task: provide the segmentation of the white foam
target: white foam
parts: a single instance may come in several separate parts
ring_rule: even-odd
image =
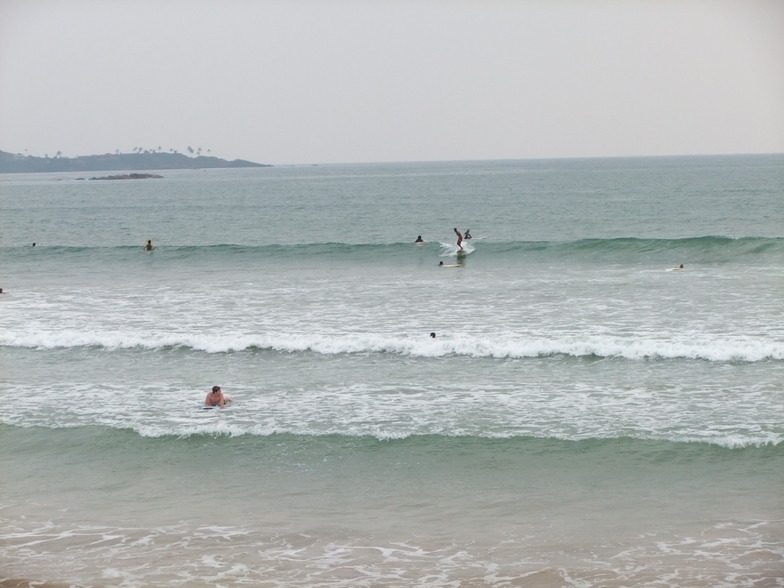
[[[450,381],[400,387],[394,384],[353,383],[316,386],[304,389],[237,386],[230,389],[235,402],[229,409],[206,411],[200,409],[203,393],[188,386],[145,384],[130,394],[125,383],[109,384],[56,383],[45,386],[20,383],[13,389],[17,399],[0,411],[0,423],[25,427],[66,428],[96,426],[130,430],[143,437],[244,436],[266,437],[281,434],[309,436],[335,435],[393,440],[425,435],[496,438],[532,437],[571,440],[630,438],[716,445],[729,448],[776,446],[784,442],[784,433],[774,418],[760,420],[760,414],[777,415],[779,402],[776,390],[767,385],[746,388],[741,395],[717,382],[696,389],[677,380],[654,393],[643,386],[621,389],[595,387],[583,382],[557,381],[547,386],[517,386],[501,383],[478,386],[471,382],[464,386]],[[63,404],[63,398],[77,398],[81,401]]]
[[[124,586],[174,585],[367,586],[393,585],[454,586],[467,584],[502,586],[523,582],[577,586],[617,585],[622,586],[654,585],[672,588],[689,585],[727,587],[777,584],[784,551],[779,540],[783,521],[729,521],[724,524],[691,524],[685,531],[695,531],[700,541],[674,531],[619,538],[604,544],[593,542],[583,545],[568,538],[550,537],[544,527],[531,535],[513,533],[484,535],[466,540],[437,534],[400,540],[407,534],[380,530],[372,534],[352,531],[349,536],[331,528],[309,533],[273,534],[263,527],[264,517],[259,515],[259,524],[239,527],[200,527],[189,523],[152,529],[45,526],[39,529],[32,520],[17,521],[20,531],[0,531],[5,574],[36,579],[43,575],[66,578],[78,585],[94,585],[108,582]],[[104,533],[119,539],[108,545],[93,540]],[[35,541],[20,542],[20,534]]]
[[[574,335],[562,337],[523,336],[500,333],[477,336],[441,335],[434,340],[422,334],[404,336],[368,333],[335,335],[317,334],[302,335],[271,332],[265,334],[235,333],[186,334],[82,331],[78,330],[25,332],[6,331],[0,334],[0,345],[36,349],[49,349],[97,347],[113,350],[122,349],[162,349],[180,347],[207,353],[225,353],[260,349],[291,353],[308,351],[325,355],[368,353],[393,353],[422,357],[439,357],[454,355],[481,358],[519,358],[561,355],[576,357],[598,357],[634,360],[659,359],[689,359],[722,362],[755,362],[784,359],[784,343],[763,337],[726,337],[715,335],[671,335],[667,338],[657,335],[646,336]]]

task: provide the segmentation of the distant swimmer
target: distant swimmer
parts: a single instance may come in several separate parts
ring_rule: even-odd
[[[147,251],[151,251],[155,248],[151,240],[149,239],[148,239],[144,247],[144,250]]]
[[[455,228],[454,227],[454,231],[457,236],[457,247],[458,245],[460,251],[463,251],[462,243],[463,237],[461,233]]]
[[[224,396],[222,392],[220,387],[216,385],[212,387],[212,390],[206,395],[204,406],[207,407],[219,407],[223,408],[225,404],[233,401],[229,396]]]
[[[0,288],[0,294],[4,294],[5,292],[4,293],[3,288]]]
[[[429,336],[434,339],[436,338],[436,334],[435,332],[431,332]]]
[[[423,240],[421,235],[420,235],[416,238],[415,243],[419,245],[423,245],[427,243]]]
[[[468,240],[472,239],[472,235],[470,233],[470,228],[466,230],[464,234],[464,239]]]

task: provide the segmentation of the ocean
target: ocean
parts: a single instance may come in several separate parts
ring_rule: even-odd
[[[162,172],[163,179],[91,182],[71,173],[0,175],[0,500],[0,586],[144,587],[148,586],[381,587],[784,587],[784,155],[320,165]],[[235,400],[223,410],[201,409],[213,384]],[[453,229],[472,232],[459,252]]]

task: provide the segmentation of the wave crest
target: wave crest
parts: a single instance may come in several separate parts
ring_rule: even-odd
[[[589,238],[570,241],[502,241],[484,240],[479,244],[465,243],[489,255],[524,254],[528,256],[588,257],[615,258],[658,256],[665,253],[692,260],[711,261],[722,261],[770,255],[779,256],[784,253],[784,237],[755,237],[701,236],[697,237],[662,239],[629,237],[607,238]],[[156,261],[180,261],[187,259],[224,258],[266,258],[271,257],[287,259],[325,257],[372,259],[394,252],[406,253],[430,248],[416,248],[412,242],[370,243],[353,243],[329,242],[319,243],[245,245],[229,244],[195,245],[171,245],[159,244],[155,251]],[[139,246],[92,247],[68,246],[16,247],[0,248],[2,256],[35,255],[39,258],[64,258],[73,256],[127,258],[138,259]],[[440,245],[451,247],[451,242]],[[440,244],[433,242],[434,248]]]
[[[294,335],[286,333],[257,335],[181,334],[143,335],[110,332],[104,333],[74,331],[48,332],[0,333],[0,346],[39,349],[53,349],[93,347],[115,350],[143,349],[148,350],[177,348],[204,353],[263,352],[302,353],[307,352],[328,355],[375,353],[392,353],[417,357],[465,356],[474,358],[515,359],[560,356],[579,358],[614,358],[630,360],[684,359],[723,362],[754,362],[784,359],[784,343],[750,338],[725,338],[708,336],[668,340],[664,339],[603,336],[548,338],[531,338],[514,335],[503,335],[488,337],[445,337],[437,340],[400,336],[393,337],[377,334],[327,335]]]

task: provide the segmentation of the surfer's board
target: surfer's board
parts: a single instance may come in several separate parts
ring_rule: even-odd
[[[218,406],[208,406],[202,405],[200,408],[204,410],[210,410],[219,409],[222,407]],[[224,401],[224,408],[231,406],[233,401],[229,400],[228,401]]]

